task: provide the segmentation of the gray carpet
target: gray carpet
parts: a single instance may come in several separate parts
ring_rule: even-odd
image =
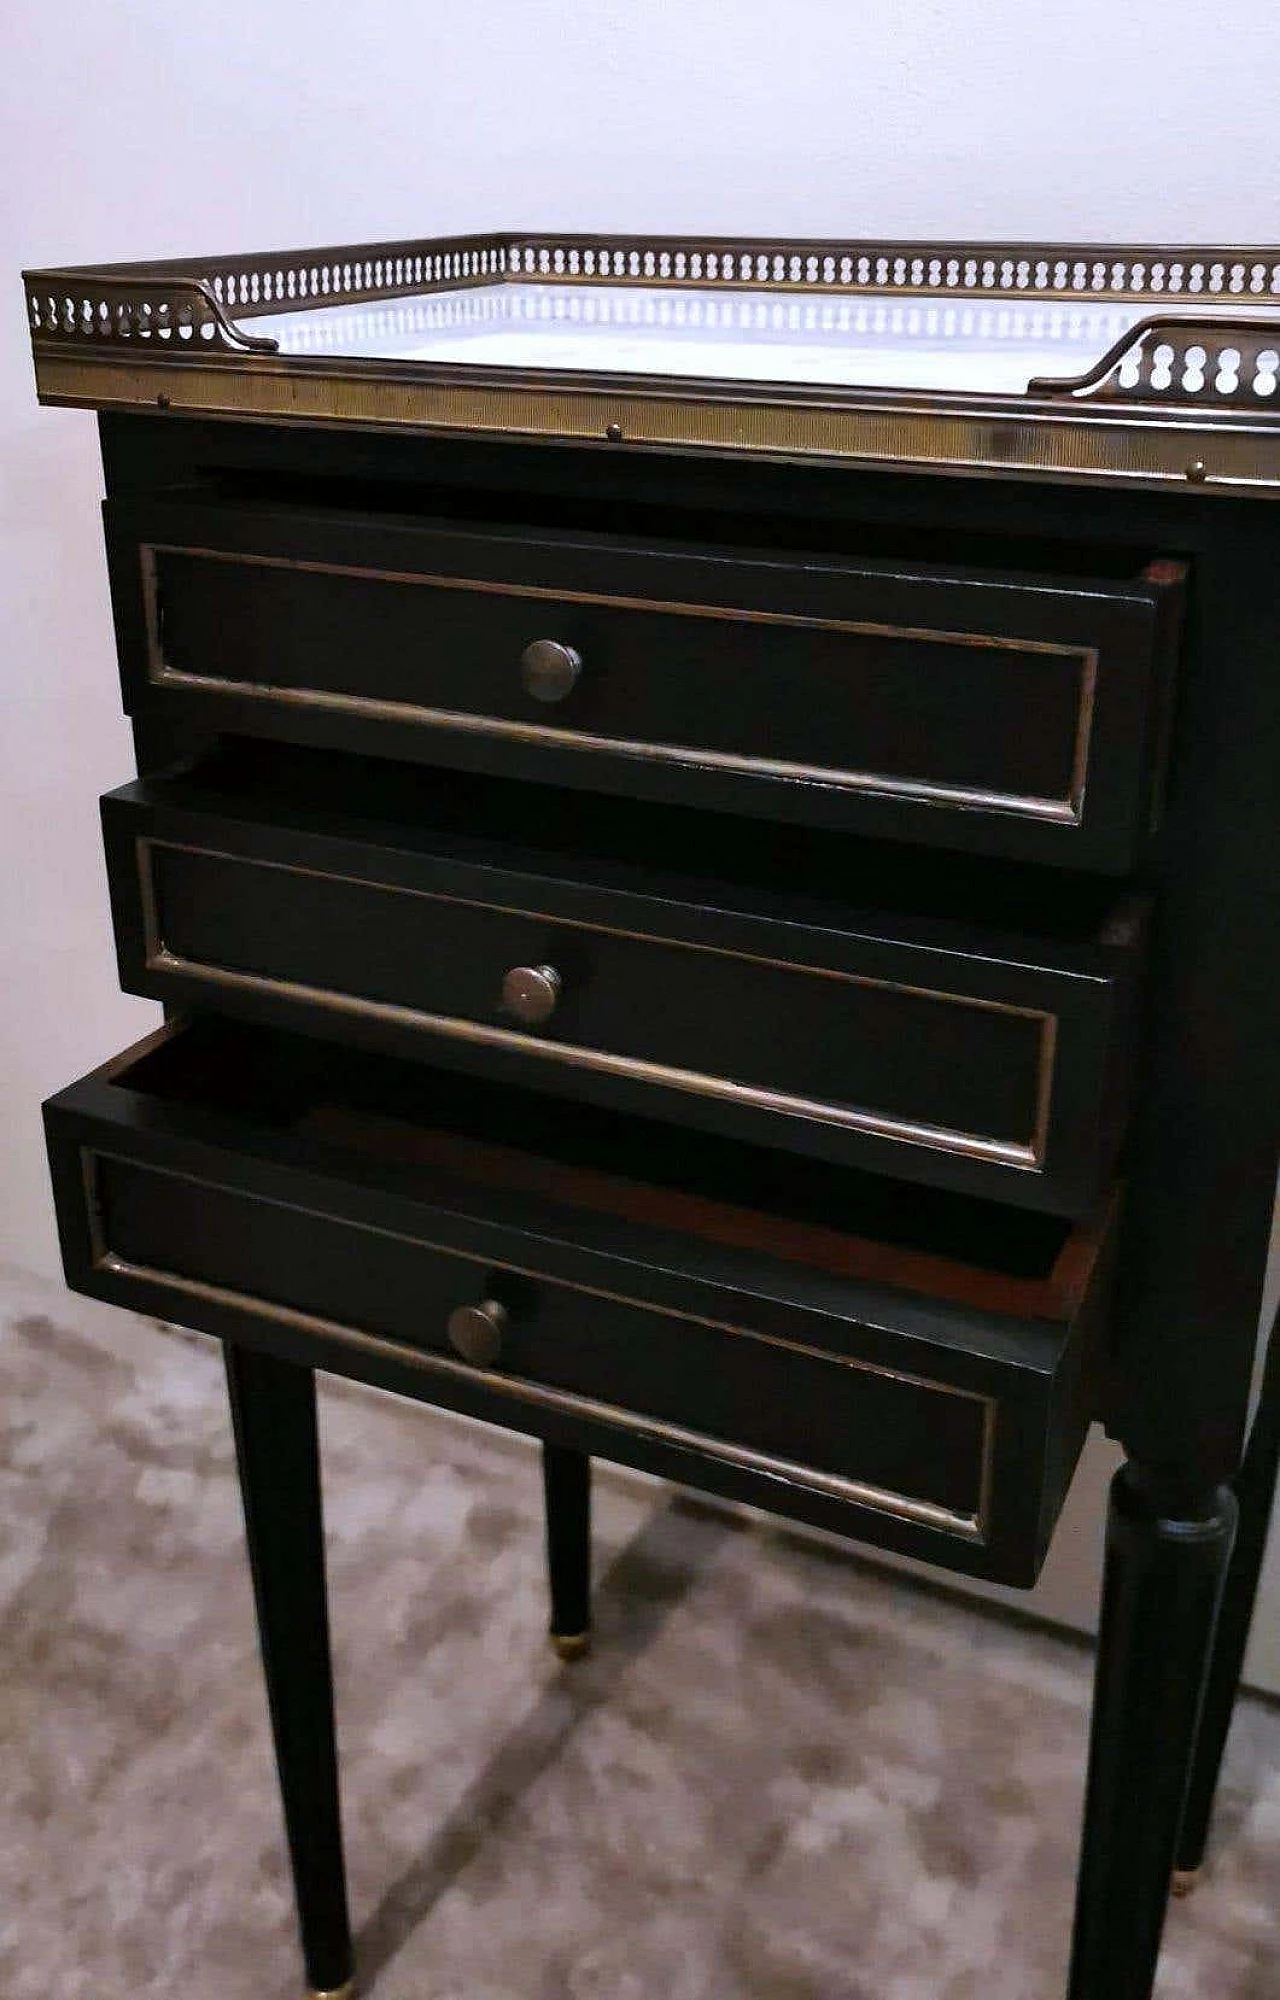
[[[1061,2000],[1091,1671],[1085,1651],[878,1572],[841,1549],[729,1515],[607,1468],[597,1479],[598,1652],[585,1666],[560,1668],[545,1647],[537,1457],[524,1443],[346,1387],[323,1395],[335,1640],[353,1909],[370,2000]],[[0,1993],[8,2000],[290,2000],[300,1991],[218,1357],[212,1346],[11,1277],[0,1357]],[[1171,1918],[1160,1990],[1163,1999],[1268,2000],[1280,1989],[1280,1714],[1249,1701],[1235,1728],[1212,1876]]]

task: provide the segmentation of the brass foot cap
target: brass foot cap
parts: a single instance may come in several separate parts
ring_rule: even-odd
[[[570,1635],[551,1633],[550,1638],[553,1649],[563,1662],[573,1662],[581,1659],[589,1653],[591,1648],[591,1632],[587,1631]]]
[[[1199,1882],[1202,1870],[1198,1868],[1187,1870],[1174,1869],[1170,1888],[1172,1895],[1179,1898],[1185,1898],[1191,1894]]]
[[[304,2000],[353,2000],[356,1993],[356,1983],[354,1977],[338,1989],[307,1989]]]

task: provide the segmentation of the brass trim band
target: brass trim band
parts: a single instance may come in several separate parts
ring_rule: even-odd
[[[663,1419],[646,1417],[595,1397],[557,1389],[426,1351],[227,1286],[136,1262],[113,1251],[106,1239],[99,1180],[101,1165],[114,1159],[121,1165],[332,1222],[333,1216],[298,1203],[257,1195],[183,1171],[83,1146],[81,1160],[93,1270],[112,1276],[161,1285],[211,1304],[249,1313],[403,1366],[455,1380],[482,1381],[518,1401],[602,1422],[663,1444],[690,1449],[746,1471],[800,1485],[822,1495],[981,1544],[988,1535],[998,1404],[994,1397],[730,1323],[546,1274],[506,1260],[488,1258],[414,1235],[340,1217],[345,1227],[401,1242],[490,1271],[500,1270],[567,1291],[760,1343],[907,1386],[976,1403],[983,1410],[977,1505],[971,1514],[710,1436]]]
[[[767,400],[702,388],[686,397],[605,382],[597,388],[485,380],[430,379],[404,363],[384,375],[353,364],[245,356],[232,365],[178,359],[168,362],[105,352],[43,350],[36,353],[37,393],[48,404],[102,409],[155,408],[196,416],[486,437],[497,434],[529,441],[612,444],[614,448],[680,450],[999,477],[1038,478],[1088,483],[1280,494],[1280,428],[1233,413],[1170,407],[1091,407],[1078,401],[1051,410],[1027,397],[974,407],[940,398],[805,400],[776,389]]]
[[[199,978],[232,990],[255,991],[364,1018],[411,1026],[464,1042],[512,1050],[575,1067],[613,1074],[767,1111],[787,1114],[1028,1171],[1044,1171],[1059,1028],[1059,1016],[1046,1011],[719,948],[486,902],[354,877],[142,834],[135,842],[146,969],[152,972]],[[924,999],[940,1004],[1021,1018],[1039,1024],[1039,1047],[1032,1134],[1027,1142],[1000,1140],[839,1104],[638,1057],[578,1045],[400,1003],[382,1001],[267,974],[232,969],[173,951],[165,941],[155,864],[158,849],[314,879],[350,883],[373,891],[536,920],[571,930],[625,938],[645,944]]]

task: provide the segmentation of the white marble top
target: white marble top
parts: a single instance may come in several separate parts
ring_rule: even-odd
[[[245,320],[246,329],[275,337],[282,353],[470,364],[489,367],[614,372],[796,384],[1021,394],[1036,375],[1071,377],[1087,370],[1125,332],[1155,311],[1170,317],[1206,309],[1207,300],[1091,301],[978,300],[936,296],[781,294],[760,291],[505,282],[370,304],[341,304]]]

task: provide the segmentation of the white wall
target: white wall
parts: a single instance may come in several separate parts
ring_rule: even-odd
[[[150,1025],[155,1011],[116,992],[96,825],[96,794],[129,774],[130,748],[119,710],[95,504],[100,485],[90,416],[36,411],[18,275],[24,265],[322,243],[485,226],[1238,241],[1276,241],[1275,125],[1280,66],[1272,8],[1238,11],[1228,21],[1162,0],[1028,7],[1023,0],[902,0],[874,9],[825,0],[618,0],[493,0],[469,7],[414,0],[224,0],[217,7],[160,0],[6,0],[0,99],[0,775],[0,941],[0,1255],[51,1272],[56,1258],[37,1129],[40,1098]],[[1042,1601],[1055,1614],[1087,1623],[1093,1600],[1101,1471],[1093,1464],[1077,1490]],[[1280,1582],[1267,1608],[1268,1669],[1280,1686]]]

